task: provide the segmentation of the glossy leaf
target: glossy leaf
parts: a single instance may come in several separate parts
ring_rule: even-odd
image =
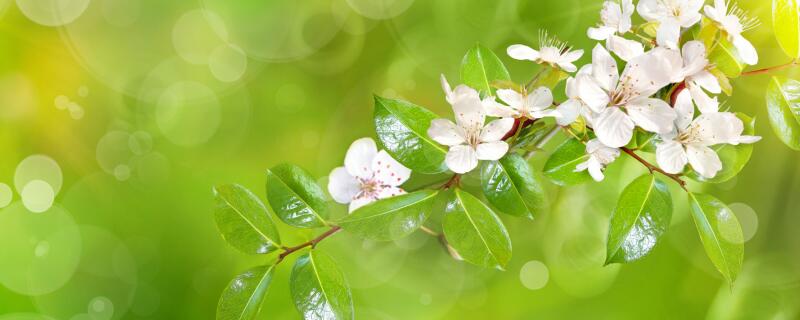
[[[224,290],[221,296],[217,307],[216,320],[242,320],[255,319],[258,314],[265,296],[272,279],[274,266],[261,266],[249,270],[235,277],[227,286]]]
[[[691,213],[707,255],[718,270],[729,283],[733,283],[741,270],[744,250],[742,231],[738,221],[732,211],[723,203],[710,195],[689,193],[689,198],[691,209]]]
[[[464,57],[461,64],[460,74],[462,83],[466,85],[482,92],[487,95],[492,93],[492,81],[506,81],[511,79],[508,71],[500,59],[489,49],[477,43],[476,46],[469,50]]]
[[[268,202],[278,217],[287,224],[302,228],[311,228],[325,226],[328,213],[326,199],[322,188],[317,184],[312,176],[300,167],[289,164],[282,164],[267,170],[266,186]]]
[[[800,81],[781,79],[773,77],[768,86],[766,94],[766,99],[768,112],[770,123],[775,133],[781,141],[791,148],[796,150],[800,150],[800,122],[797,121],[800,116]]]
[[[545,164],[543,169],[544,175],[556,184],[563,186],[572,185],[583,183],[592,180],[587,171],[575,172],[576,166],[588,160],[589,156],[586,152],[585,145],[581,142],[575,139],[568,139],[558,147],[548,159]]]
[[[722,92],[726,94],[727,96],[731,96],[733,92],[733,88],[728,77],[721,71],[715,67],[713,67],[708,70],[717,80],[721,88]]]
[[[460,189],[456,189],[446,207],[443,225],[444,233],[448,242],[464,260],[473,264],[484,267],[494,267],[503,269],[510,259],[512,250],[510,238],[502,222],[491,209],[474,196]]]
[[[780,46],[787,55],[792,58],[796,58],[800,57],[800,10],[798,10],[798,0],[773,0],[772,5],[773,30]]]
[[[662,236],[667,230],[671,220],[672,212],[672,200],[667,186],[652,175],[648,174],[637,178],[624,189],[612,214],[610,222],[608,235],[606,264],[613,263],[631,262],[640,259],[648,254],[655,246]]]
[[[235,248],[247,254],[264,254],[276,250],[280,245],[280,238],[277,230],[265,206],[252,192],[237,184],[215,186],[213,190],[216,204],[214,212],[217,225],[224,239]]]
[[[383,199],[361,207],[342,219],[339,224],[343,229],[369,239],[382,241],[399,239],[408,235],[417,230],[430,216],[433,210],[434,199],[439,192],[435,190],[423,190],[415,192]]]
[[[548,66],[544,66],[545,69],[541,73],[531,87],[537,88],[536,87],[544,86],[550,88],[557,86],[560,82],[568,78],[569,74],[558,68]]]
[[[714,177],[709,179],[703,177],[691,170],[687,170],[687,176],[697,181],[715,183],[723,183],[735,177],[748,163],[753,151],[754,144],[742,144],[736,145],[724,144],[720,144],[712,147],[718,155],[722,164],[722,169]],[[742,113],[736,113],[736,116],[742,120],[744,124],[744,130],[743,134],[748,135],[755,135],[755,119],[748,116]]]
[[[317,250],[313,250],[301,256],[296,260],[290,276],[290,291],[296,307],[304,319],[323,319],[327,320],[354,319],[353,303],[350,289],[343,275],[333,259]]]
[[[719,28],[712,21],[703,16],[700,28],[695,35],[695,39],[702,42],[706,48],[710,48],[716,40],[719,33]]]
[[[735,78],[739,76],[746,66],[741,60],[738,55],[738,53],[734,46],[724,37],[720,37],[711,51],[709,55],[709,61],[716,66],[716,68],[729,78]]]
[[[438,118],[435,114],[424,108],[405,101],[388,99],[375,96],[374,118],[377,135],[386,151],[396,160],[416,172],[428,174],[438,173],[447,170],[444,160],[447,151],[427,136],[427,131],[432,120]]]
[[[489,202],[500,211],[508,214],[532,219],[534,215],[543,209],[545,201],[543,191],[539,181],[535,177],[534,173],[527,161],[520,154],[512,153],[497,161],[486,161],[481,172],[481,177],[483,192]]]

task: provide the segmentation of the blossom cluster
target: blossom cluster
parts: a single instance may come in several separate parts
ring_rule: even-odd
[[[704,0],[641,0],[636,7],[631,0],[605,1],[601,14],[601,24],[586,31],[589,38],[601,41],[591,52],[591,63],[578,68],[573,64],[584,55],[583,50],[572,50],[563,43],[542,33],[538,50],[519,43],[509,46],[506,53],[513,59],[530,61],[574,75],[566,79],[566,102],[554,103],[551,89],[544,86],[533,89],[498,89],[493,96],[481,97],[475,89],[460,85],[453,90],[442,76],[442,83],[448,102],[452,105],[456,120],[437,119],[432,122],[428,134],[434,140],[449,147],[445,164],[455,173],[466,173],[476,168],[480,160],[498,160],[508,151],[509,145],[501,139],[512,127],[515,119],[535,120],[546,117],[554,117],[559,125],[568,126],[580,118],[595,137],[586,143],[587,161],[577,166],[576,170],[588,170],[595,180],[602,181],[604,168],[618,157],[621,149],[628,145],[637,129],[656,135],[656,155],[658,166],[667,173],[680,174],[688,163],[699,174],[706,178],[714,177],[722,168],[721,161],[711,146],[724,144],[754,143],[759,137],[742,135],[745,125],[734,113],[721,111],[717,96],[722,91],[718,78],[710,71],[715,67],[708,60],[709,48],[700,40],[680,41],[684,32],[699,23],[705,16],[735,48],[743,63],[756,64],[759,58],[753,46],[741,33],[758,24],[735,5],[721,0],[714,1],[714,5],[704,5]],[[636,11],[647,22],[643,25],[657,27],[654,42],[641,41],[642,36],[635,32],[632,17]],[[659,92],[674,85],[671,96],[659,97]],[[624,64],[620,74],[618,60]],[[699,111],[696,117],[695,105]]]

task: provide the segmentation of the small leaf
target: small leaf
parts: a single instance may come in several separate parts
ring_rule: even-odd
[[[606,264],[613,263],[631,262],[640,259],[652,251],[662,235],[666,232],[670,223],[672,214],[672,201],[667,185],[648,174],[637,178],[624,189],[613,212],[611,217],[608,236]]]
[[[792,58],[796,58],[800,57],[800,13],[797,0],[773,0],[772,5],[773,30],[780,46],[787,55]]]
[[[301,168],[290,164],[282,164],[267,170],[266,187],[268,201],[273,210],[281,220],[290,225],[302,228],[311,228],[325,226],[328,213],[324,192],[311,175]]]
[[[439,191],[433,190],[422,190],[413,193],[396,196],[377,201],[360,208],[343,218],[339,223],[342,228],[365,238],[382,241],[399,239],[408,235],[417,230],[432,214],[434,200]]]
[[[721,88],[722,92],[728,96],[732,95],[733,88],[728,77],[721,71],[715,67],[713,67],[708,70],[717,80]]]
[[[377,135],[386,151],[395,159],[407,167],[420,173],[431,174],[442,172],[447,170],[444,160],[447,151],[428,137],[427,132],[432,120],[438,118],[435,114],[424,108],[405,101],[388,99],[375,96],[374,118]]]
[[[733,283],[741,270],[744,250],[742,230],[737,219],[730,209],[723,203],[710,195],[689,193],[689,197],[692,216],[707,255],[718,270],[729,283]]]
[[[714,177],[709,179],[701,176],[692,170],[688,170],[687,176],[697,181],[713,183],[722,183],[727,181],[736,176],[745,166],[749,162],[753,149],[753,144],[742,144],[736,145],[722,144],[711,147],[718,155],[722,164],[722,170],[717,173]],[[754,135],[755,131],[755,119],[752,118],[742,113],[736,113],[736,116],[744,122],[744,129],[743,134],[748,135]]]
[[[230,282],[221,295],[217,308],[216,320],[240,320],[255,319],[258,314],[267,291],[272,279],[272,275],[274,270],[274,266],[261,266],[249,270],[239,275]]]
[[[701,27],[695,36],[695,39],[703,42],[703,43],[706,48],[710,48],[714,43],[719,33],[719,28],[709,19],[703,16],[701,24]]]
[[[559,68],[549,67],[551,66],[545,66],[546,69],[543,70],[541,75],[537,77],[536,82],[530,87],[537,88],[542,86],[552,88],[558,85],[562,81],[568,78],[570,75]]]
[[[481,174],[482,185],[484,194],[489,202],[500,211],[508,214],[533,219],[534,213],[538,213],[543,209],[545,200],[542,187],[535,177],[533,171],[528,163],[521,155],[514,153],[506,156],[498,161],[485,161]]]
[[[238,250],[248,254],[264,254],[276,250],[280,245],[280,237],[270,216],[265,206],[252,192],[237,184],[216,186],[213,190],[216,204],[215,209],[215,219],[220,232],[225,240]]]
[[[745,68],[745,64],[741,60],[738,55],[738,53],[734,46],[724,37],[720,37],[711,51],[709,55],[709,61],[716,66],[716,68],[729,78],[735,78],[739,76]]]
[[[304,319],[323,319],[327,320],[346,319],[354,319],[353,303],[350,289],[343,275],[333,260],[328,256],[316,250],[312,251],[299,257],[294,264],[290,279],[290,291],[296,307]]]
[[[585,145],[577,139],[569,139],[560,145],[547,160],[543,169],[544,175],[557,185],[565,186],[583,183],[591,180],[591,176],[585,171],[575,172],[576,166],[588,160],[589,156],[586,152]]]
[[[473,264],[484,267],[495,267],[501,269],[510,261],[512,248],[510,238],[502,222],[491,209],[474,196],[457,188],[451,201],[447,203],[443,224],[444,233],[448,242],[464,260]]]
[[[489,49],[479,44],[475,44],[477,45],[468,51],[462,60],[460,72],[462,83],[466,85],[482,92],[487,95],[492,95],[492,82],[497,81],[506,81],[511,79],[508,71],[500,59]]]
[[[797,121],[800,116],[800,82],[792,79],[787,80],[773,77],[767,89],[766,96],[767,107],[770,123],[775,133],[780,139],[784,143],[791,148],[796,150],[800,150],[800,123]]]

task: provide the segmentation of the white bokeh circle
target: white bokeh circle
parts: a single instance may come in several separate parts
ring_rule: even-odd
[[[21,161],[15,169],[14,182],[15,187],[18,192],[22,193],[24,187],[30,182],[34,180],[40,180],[48,183],[56,195],[60,191],[63,181],[63,175],[60,167],[55,160],[47,156],[38,154],[29,156]]]
[[[178,82],[167,88],[161,95],[156,106],[155,115],[157,125],[166,138],[174,144],[182,146],[195,146],[206,142],[216,133],[221,121],[221,108],[217,96],[208,87],[196,82]]]
[[[17,0],[16,2],[19,9],[26,17],[39,24],[47,26],[61,26],[75,21],[89,6],[90,0]]]
[[[22,190],[20,195],[21,195],[22,202],[26,209],[32,212],[37,213],[45,212],[51,208],[53,204],[55,196],[55,192],[50,184],[42,180],[32,180],[25,185]]]
[[[232,82],[240,79],[246,73],[248,60],[246,54],[240,47],[230,44],[225,44],[214,49],[209,58],[209,68],[214,77],[223,82]]]

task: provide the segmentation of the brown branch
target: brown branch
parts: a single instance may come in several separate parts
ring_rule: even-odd
[[[636,160],[644,165],[650,172],[650,173],[657,172],[673,180],[679,184],[684,190],[689,191],[686,187],[686,183],[682,178],[681,180],[681,175],[675,174],[671,174],[664,171],[658,167],[650,163],[637,154],[635,151],[625,147],[622,147],[621,150]]]
[[[454,174],[453,176],[440,187],[440,189],[448,189],[453,186],[458,186],[460,185],[460,181],[461,175],[459,174]]]
[[[778,71],[792,67],[796,66],[800,64],[796,59],[787,63],[780,65],[765,68],[753,70],[741,73],[742,76],[750,76],[754,75],[767,74],[774,71]]]
[[[317,237],[313,239],[296,246],[283,248],[284,251],[279,255],[275,265],[282,261],[285,257],[306,247],[310,247],[314,248],[317,244],[325,239],[341,230],[341,227],[337,226],[332,226],[331,228]]]

